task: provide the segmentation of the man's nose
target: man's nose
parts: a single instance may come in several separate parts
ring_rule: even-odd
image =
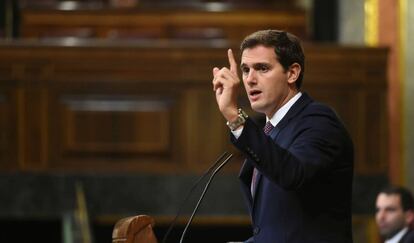
[[[386,218],[385,217],[385,213],[382,211],[378,211],[376,214],[376,218],[379,220]]]
[[[250,84],[256,83],[257,79],[256,78],[256,71],[253,69],[251,69],[247,75],[246,80],[247,83]]]

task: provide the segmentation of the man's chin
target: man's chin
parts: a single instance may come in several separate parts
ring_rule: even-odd
[[[254,110],[256,112],[260,113],[264,113],[263,105],[262,107],[259,103],[255,102],[251,102],[250,104],[253,111]]]

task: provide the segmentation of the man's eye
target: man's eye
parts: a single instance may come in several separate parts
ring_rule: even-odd
[[[266,72],[270,69],[266,66],[261,66],[260,68],[259,66],[259,71],[262,72]]]
[[[246,74],[249,73],[249,68],[242,68],[242,72]]]

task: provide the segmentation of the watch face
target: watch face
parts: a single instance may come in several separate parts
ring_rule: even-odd
[[[227,121],[227,126],[233,131],[235,130],[245,123],[247,117],[248,118],[247,114],[243,111],[244,110],[239,109],[238,112],[238,116],[236,120],[237,121],[231,122]]]
[[[247,114],[241,109],[239,109],[238,112],[238,114],[244,117],[247,117]]]
[[[231,130],[235,130],[243,124],[245,123],[245,118],[243,116],[239,115],[236,121],[228,124]]]

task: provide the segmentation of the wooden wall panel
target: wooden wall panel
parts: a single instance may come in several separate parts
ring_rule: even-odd
[[[185,171],[201,171],[225,150],[234,151],[228,139],[228,129],[223,118],[217,108],[211,85],[211,71],[214,66],[227,66],[226,48],[233,47],[221,42],[172,42],[154,41],[150,43],[123,41],[116,42],[94,41],[84,41],[71,45],[54,41],[38,43],[19,41],[11,43],[0,43],[0,68],[11,80],[8,86],[0,86],[5,98],[1,108],[7,119],[2,118],[2,126],[7,128],[16,117],[21,138],[18,144],[19,164],[12,163],[17,170],[145,171],[149,172],[170,173]],[[362,174],[380,174],[386,172],[387,164],[386,74],[384,70],[387,58],[387,50],[383,48],[372,48],[305,45],[307,59],[303,89],[316,99],[332,106],[342,118],[347,126],[355,144],[356,172]],[[227,169],[237,171],[242,158],[239,153]],[[9,92],[19,94],[14,102],[8,102]],[[249,109],[249,104],[241,98],[244,107],[255,116]]]
[[[141,90],[134,89],[130,90],[116,88],[111,92],[104,89],[99,90],[99,85],[90,85],[83,87],[76,84],[67,89],[61,87],[51,90],[49,97],[50,108],[49,122],[54,124],[49,127],[51,141],[50,146],[48,163],[50,168],[61,169],[70,168],[77,169],[98,167],[104,163],[103,171],[109,168],[123,171],[132,169],[145,168],[156,171],[164,171],[176,167],[180,167],[184,162],[178,158],[183,157],[183,142],[176,138],[183,130],[182,125],[176,121],[176,116],[183,112],[180,107],[181,102],[178,95],[163,93],[151,94]]]
[[[8,88],[0,87],[0,169],[15,169],[19,167],[18,146],[19,138],[17,112],[18,114],[17,99],[17,94]]]
[[[25,170],[44,170],[47,166],[47,154],[49,147],[48,141],[49,129],[49,123],[47,119],[48,105],[47,94],[48,90],[42,87],[38,83],[39,72],[39,68],[32,67],[28,68],[24,67],[25,71],[27,71],[28,77],[30,77],[29,82],[21,82],[20,88],[22,92],[21,116],[19,120],[22,124],[24,143],[20,146],[24,156],[21,167]]]
[[[13,68],[12,63],[5,61],[0,64],[0,80],[3,82],[7,82],[11,80],[12,80],[13,72]]]
[[[135,99],[115,99],[111,96],[103,98],[89,99],[86,97],[65,97],[61,102],[61,107],[58,112],[62,113],[61,120],[61,133],[63,148],[62,152],[87,153],[130,153],[134,154],[145,153],[153,153],[168,154],[171,148],[172,118],[171,101],[167,100]]]
[[[118,9],[103,7],[89,9],[85,7],[81,9],[63,10],[56,7],[24,7],[21,11],[21,35],[26,38],[47,38],[66,37],[123,39],[127,38],[142,39],[151,39],[155,38],[168,39],[223,39],[238,42],[245,36],[259,29],[282,29],[294,33],[302,38],[307,39],[306,14],[304,10],[292,8],[286,9],[279,9],[272,6],[264,6],[252,8],[234,8],[215,2],[215,11],[207,7],[193,8],[169,8],[165,9],[143,8]]]

